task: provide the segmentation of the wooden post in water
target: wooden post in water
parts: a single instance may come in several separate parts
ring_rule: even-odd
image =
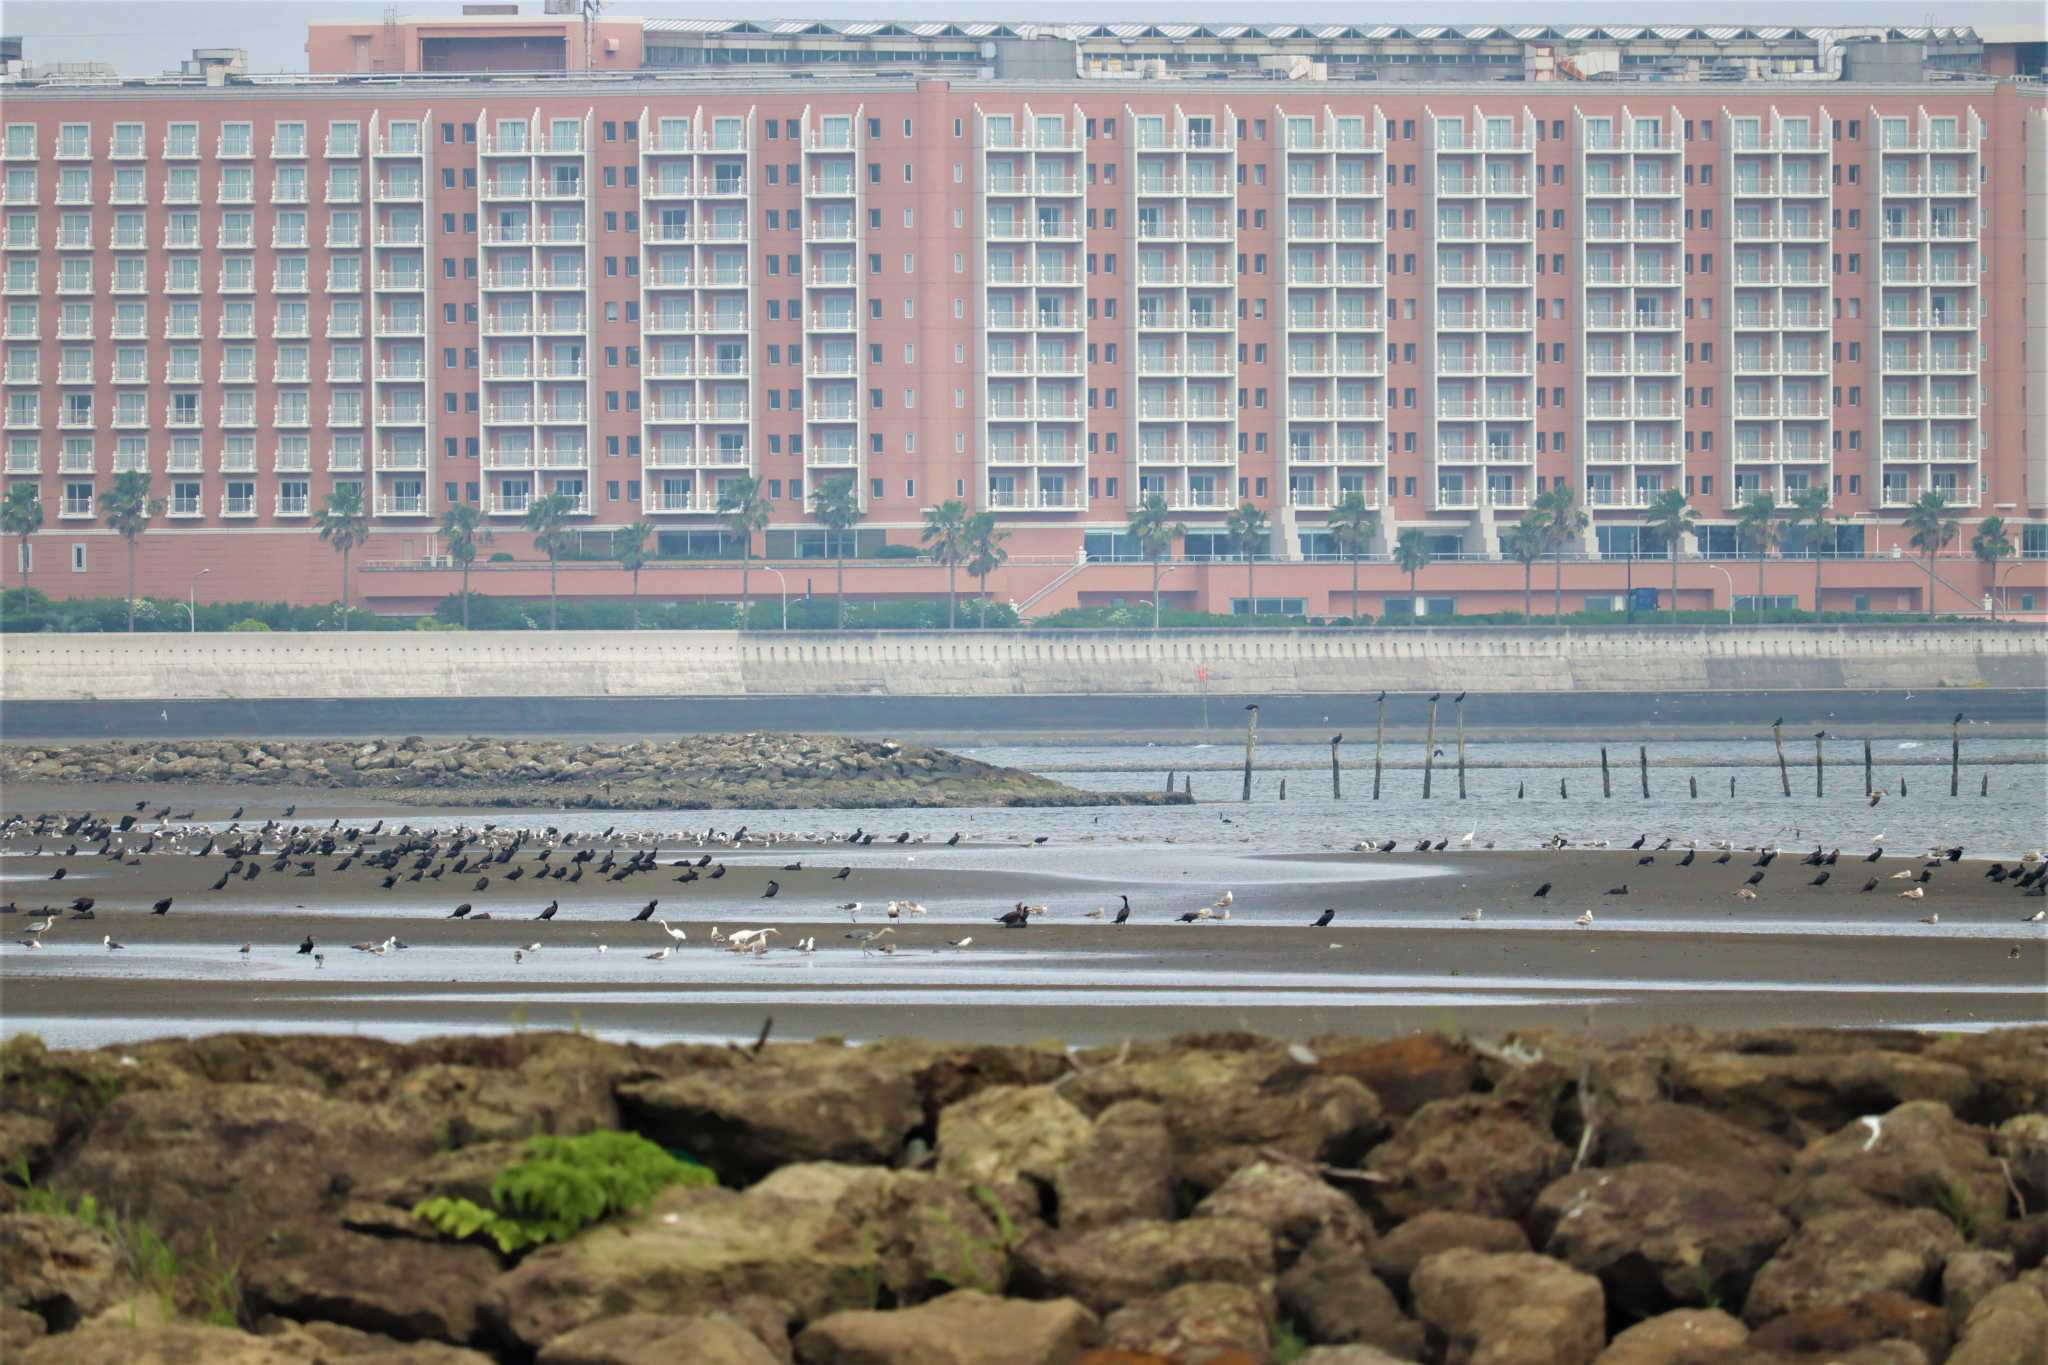
[[[1462,715],[1462,705],[1465,694],[1461,692],[1454,702],[1457,730],[1457,748],[1458,792],[1460,801],[1466,798],[1466,767],[1465,734]]]
[[[1601,746],[1601,767],[1603,798],[1611,799],[1611,783],[1607,747]]]
[[[1980,788],[1980,797],[1988,797],[1988,768],[1981,773]]]
[[[1560,799],[1568,799],[1568,794],[1567,779],[1560,777]]]
[[[1646,745],[1639,745],[1639,768],[1641,792],[1644,799],[1648,799],[1650,795],[1647,768],[1647,750]]]
[[[1373,785],[1373,800],[1380,800],[1384,735],[1385,695],[1382,691],[1377,701],[1376,734]]]
[[[1900,779],[1899,794],[1902,799],[1908,795],[1907,778],[1902,774]]]
[[[1341,733],[1331,739],[1331,774],[1333,799],[1341,799],[1342,795],[1340,757],[1338,752],[1343,738]]]
[[[1689,797],[1696,800],[1698,796],[1698,787],[1696,775],[1691,775],[1688,780],[1689,784]]]
[[[1963,715],[1959,711],[1952,722],[1951,751],[1951,773],[1950,794],[1952,798],[1959,794],[1959,761],[1960,747],[1959,730]]]
[[[1816,734],[1815,741],[1816,765],[1815,776],[1816,798],[1824,797],[1824,762],[1823,739],[1822,734]]]
[[[1437,695],[1433,694],[1429,702],[1429,716],[1426,739],[1424,778],[1422,797],[1426,800],[1430,798],[1432,789],[1437,709]]]
[[[1183,774],[1183,795],[1191,800],[1192,794],[1192,783],[1191,774]]]
[[[1259,709],[1257,703],[1246,704],[1247,726],[1243,774],[1242,801],[1247,802],[1251,800],[1253,765],[1256,746],[1256,737]]]
[[[1867,799],[1873,792],[1873,775],[1872,748],[1870,740],[1866,738],[1863,742],[1863,763],[1865,779],[1865,793]]]
[[[1283,777],[1280,781],[1278,799],[1283,802],[1286,800],[1287,784],[1287,780]]]
[[[1782,738],[1782,720],[1773,721],[1773,733],[1778,765],[1780,772],[1782,794],[1787,797],[1790,795],[1789,776],[1784,753]]]
[[[1517,795],[1517,800],[1525,799],[1525,782],[1518,782]]]
[[[1165,780],[1165,791],[1169,794],[1173,791],[1175,774],[1173,770],[1169,770],[1166,775]]]
[[[1736,788],[1736,779],[1735,775],[1731,773],[1729,780],[1729,795],[1731,799],[1735,796]]]

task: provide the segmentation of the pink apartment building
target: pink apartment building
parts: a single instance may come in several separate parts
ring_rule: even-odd
[[[475,503],[502,549],[530,562],[519,520],[536,495],[567,492],[590,539],[641,519],[657,526],[663,562],[643,578],[648,594],[736,596],[717,507],[723,482],[757,477],[775,509],[760,551],[829,585],[830,542],[806,502],[828,479],[851,478],[864,509],[851,588],[875,596],[943,591],[943,569],[872,556],[917,541],[923,510],[947,498],[996,513],[1012,536],[996,595],[1052,606],[1142,597],[1151,577],[1122,530],[1141,497],[1160,492],[1190,532],[1167,584],[1176,605],[1243,610],[1245,567],[1225,565],[1224,517],[1246,499],[1272,517],[1260,598],[1317,615],[1381,610],[1408,587],[1396,569],[1368,563],[1359,601],[1322,523],[1354,491],[1381,517],[1375,553],[1418,526],[1440,558],[1423,585],[1433,611],[1519,608],[1523,576],[1500,540],[1544,488],[1567,481],[1591,515],[1566,605],[1616,594],[1652,497],[1682,487],[1700,516],[1699,553],[1725,562],[1745,500],[1826,489],[1837,522],[1824,606],[1920,610],[1927,586],[1899,527],[1908,505],[1938,489],[1965,522],[2001,515],[2025,553],[1999,576],[2013,608],[2048,609],[2048,301],[2048,119],[2038,83],[1387,82],[976,75],[648,73],[637,51],[595,41],[555,72],[477,82],[463,74],[99,86],[19,83],[4,90],[4,478],[37,485],[46,512],[28,581],[53,595],[122,593],[126,556],[97,503],[118,472],[144,470],[167,505],[141,542],[148,591],[230,598],[334,599],[339,562],[309,524],[332,488],[359,484],[374,521],[357,593],[369,606],[414,611],[455,589],[435,531],[449,505]],[[1719,606],[1755,591],[1756,565],[1686,564],[1680,605]],[[1962,610],[1992,586],[1981,565],[1955,560],[1934,606]],[[1766,593],[1813,605],[1811,560],[1766,565]],[[625,576],[594,564],[563,575],[565,593],[623,595]],[[478,591],[544,592],[530,563],[477,574]],[[364,70],[341,26],[314,43],[316,68]],[[1662,564],[1626,569],[1641,586],[1669,586]]]

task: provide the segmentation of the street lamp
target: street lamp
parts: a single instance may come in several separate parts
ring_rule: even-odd
[[[1721,574],[1727,582],[1729,591],[1728,610],[1728,625],[1732,627],[1735,623],[1734,597],[1735,595],[1732,574],[1723,567],[1702,557],[1699,561],[1703,566]]]
[[[196,634],[196,587],[198,578],[202,577],[210,573],[210,569],[201,569],[194,575],[188,588],[188,633]]]
[[[764,563],[762,567],[764,571],[774,574],[778,580],[781,603],[781,629],[786,632],[788,628],[787,602],[788,598],[786,579],[781,571]]]

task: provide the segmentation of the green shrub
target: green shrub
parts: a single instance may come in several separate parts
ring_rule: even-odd
[[[267,633],[271,631],[270,625],[259,619],[251,617],[243,619],[228,627],[228,631],[232,633],[247,633],[260,632]]]
[[[465,1199],[442,1196],[420,1202],[411,1212],[445,1235],[459,1240],[484,1233],[507,1255],[547,1242],[564,1240],[592,1222],[639,1207],[668,1185],[708,1186],[717,1183],[709,1168],[679,1159],[636,1133],[601,1131],[574,1137],[535,1137],[527,1143],[527,1159],[503,1171],[492,1184],[492,1210]]]
[[[489,556],[487,562],[492,563],[509,563],[514,562],[514,556],[506,551],[496,551]]]
[[[906,544],[884,544],[875,551],[871,558],[890,560],[914,560],[920,558],[921,552],[917,546]]]

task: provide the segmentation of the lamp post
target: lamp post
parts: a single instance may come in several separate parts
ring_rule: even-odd
[[[1735,624],[1734,601],[1734,586],[1731,572],[1709,560],[1702,558],[1699,562],[1705,567],[1721,574],[1727,582],[1729,591],[1728,610],[1728,623],[1731,627]]]
[[[781,605],[781,629],[786,632],[788,628],[787,606],[788,598],[786,579],[781,571],[764,563],[762,567],[764,571],[774,574],[778,580]]]
[[[188,587],[188,633],[196,635],[196,587],[198,579],[210,573],[210,569],[201,569],[193,577]]]

